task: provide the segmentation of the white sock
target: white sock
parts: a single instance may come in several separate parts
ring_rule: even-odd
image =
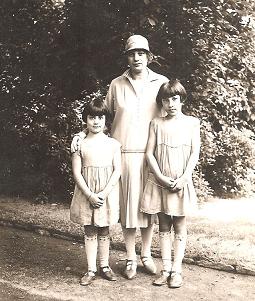
[[[153,223],[146,228],[142,228],[140,229],[141,233],[142,243],[141,253],[141,257],[151,257],[151,246],[153,234]]]
[[[124,237],[127,254],[127,259],[130,260],[136,261],[137,259],[135,247],[136,239],[136,229],[134,228],[126,228],[122,227],[123,235]]]
[[[110,239],[109,235],[105,236],[98,236],[98,251],[99,265],[100,267],[104,267],[109,266],[109,253],[110,243]]]
[[[161,250],[161,254],[162,260],[163,270],[166,271],[170,272],[171,270],[171,232],[169,231],[167,232],[159,232],[160,246]]]
[[[186,245],[187,236],[187,232],[185,232],[181,234],[175,234],[174,239],[174,259],[173,264],[172,271],[180,272],[181,274],[182,268],[182,261],[184,257]]]
[[[92,271],[96,272],[97,270],[96,260],[97,258],[97,235],[89,236],[85,235],[85,250],[87,258],[88,270],[88,271]]]

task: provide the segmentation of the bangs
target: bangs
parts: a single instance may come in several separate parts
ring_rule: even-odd
[[[163,93],[162,92],[162,97],[165,98],[171,97],[177,95],[181,95],[182,93],[179,88],[180,87],[172,86],[171,87],[167,87],[166,89],[162,91]]]
[[[100,99],[94,99],[91,101],[86,103],[83,110],[82,114],[82,118],[85,123],[88,115],[93,116],[101,116],[105,115],[106,119],[109,119],[111,116],[109,111],[107,107],[104,102]]]
[[[179,80],[170,80],[169,82],[162,84],[162,86],[160,88],[157,96],[156,101],[159,107],[162,107],[162,102],[161,104],[162,99],[164,99],[178,95],[182,98],[181,99],[182,102],[186,100],[187,96],[186,90],[185,89],[181,83],[180,84]]]
[[[87,108],[86,113],[86,115],[94,116],[98,116],[107,115],[108,110],[106,110],[108,109],[104,107],[106,106],[99,106],[101,107],[94,106],[90,106],[90,104]]]

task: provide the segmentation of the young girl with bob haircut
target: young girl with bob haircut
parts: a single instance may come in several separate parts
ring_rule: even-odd
[[[186,90],[178,80],[172,80],[163,84],[159,90],[156,100],[159,108],[163,108],[166,113],[166,117],[157,117],[152,120],[150,125],[149,136],[146,151],[146,156],[151,172],[146,183],[141,206],[141,211],[148,214],[158,214],[159,222],[159,235],[163,268],[159,277],[152,283],[155,285],[162,285],[168,283],[169,287],[176,288],[182,286],[182,262],[184,255],[186,244],[187,233],[186,224],[186,215],[195,209],[196,201],[196,195],[192,180],[192,173],[199,159],[200,139],[200,124],[198,119],[194,117],[186,115],[182,113],[182,105],[186,98]],[[173,250],[174,248],[174,259],[172,265],[171,258],[171,232],[172,226],[174,231]]]
[[[109,265],[109,247],[110,243],[109,232],[109,226],[118,223],[119,217],[119,182],[121,166],[121,158],[120,143],[116,140],[107,136],[104,132],[106,123],[109,121],[110,114],[106,106],[103,101],[99,99],[95,99],[85,105],[82,115],[82,119],[86,123],[87,129],[87,135],[81,142],[80,148],[72,154],[72,167],[74,179],[76,184],[70,210],[71,220],[84,226],[85,234],[85,248],[88,266],[88,271],[80,280],[80,285],[89,285],[96,277],[97,266],[96,262],[98,249],[100,271],[100,275],[104,278],[111,281],[115,281],[116,277]]]

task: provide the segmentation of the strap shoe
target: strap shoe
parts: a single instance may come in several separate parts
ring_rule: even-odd
[[[100,274],[103,278],[108,280],[111,281],[116,281],[117,279],[115,274],[109,266],[104,266],[106,267],[100,267]]]
[[[153,261],[152,257],[148,257],[144,256],[145,257],[141,257],[141,260],[144,267],[146,271],[150,274],[156,275],[155,274],[157,273],[157,269],[156,266]]]
[[[182,276],[180,272],[173,271],[172,273],[171,271],[171,275],[169,279],[169,287],[172,288],[178,288],[182,286]]]
[[[85,286],[89,285],[91,284],[94,279],[95,281],[96,276],[96,272],[92,271],[89,270],[80,280],[80,285]]]
[[[157,286],[161,286],[167,284],[168,279],[170,275],[170,272],[165,270],[162,270],[159,277],[153,281],[153,285]]]
[[[137,263],[135,260],[127,260],[126,265],[126,267],[124,271],[124,276],[128,279],[130,280],[136,277]]]

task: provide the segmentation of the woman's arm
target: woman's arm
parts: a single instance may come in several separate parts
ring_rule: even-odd
[[[121,173],[121,154],[120,147],[118,147],[115,152],[113,160],[113,172],[106,186],[102,191],[98,193],[98,197],[104,199],[107,197],[113,188],[117,183],[120,177]]]
[[[147,141],[146,154],[146,158],[148,163],[151,170],[154,174],[156,178],[164,187],[168,188],[172,187],[173,180],[169,177],[163,175],[160,169],[156,159],[154,155],[157,140],[156,136],[152,122],[151,122],[150,126],[148,142]]]
[[[76,152],[72,154],[72,168],[74,179],[76,184],[82,192],[87,198],[91,204],[94,208],[99,208],[101,205],[102,207],[103,202],[102,200],[98,198],[97,194],[93,193],[89,188],[81,172],[82,168],[81,158],[77,151]]]
[[[71,152],[72,154],[76,152],[76,151],[80,151],[80,146],[82,141],[86,136],[86,135],[85,131],[81,131],[83,132],[80,132],[74,135],[74,136],[71,143]]]

